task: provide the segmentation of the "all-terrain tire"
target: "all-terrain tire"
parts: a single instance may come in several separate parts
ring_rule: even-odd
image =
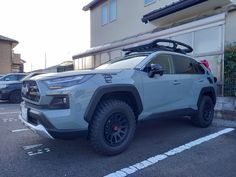
[[[10,94],[9,99],[10,103],[20,103],[22,101],[21,92],[22,91],[16,90],[18,91],[14,91]]]
[[[199,107],[198,109],[198,113],[192,116],[191,119],[194,125],[204,128],[205,128],[211,125],[212,122],[214,117],[214,104],[212,99],[208,96],[203,96],[200,101]]]
[[[89,126],[89,139],[90,143],[95,150],[104,155],[114,155],[118,154],[122,152],[127,148],[131,141],[135,133],[136,125],[136,121],[134,113],[131,107],[125,102],[119,100],[113,99],[105,100],[100,103],[99,104],[96,110],[93,118]]]

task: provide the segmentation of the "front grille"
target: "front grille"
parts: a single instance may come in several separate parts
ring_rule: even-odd
[[[36,81],[30,80],[26,80],[28,81],[23,81],[22,92],[22,97],[24,97],[25,98],[33,101],[38,102],[40,98],[40,95],[38,87]]]

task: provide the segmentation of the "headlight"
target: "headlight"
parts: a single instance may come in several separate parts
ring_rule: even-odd
[[[6,88],[8,85],[6,84],[2,84],[1,86],[0,84],[0,89]]]
[[[80,84],[87,81],[89,79],[94,75],[78,75],[76,76],[60,77],[61,78],[49,79],[44,81],[47,85],[49,89],[59,89],[67,87],[69,87]]]

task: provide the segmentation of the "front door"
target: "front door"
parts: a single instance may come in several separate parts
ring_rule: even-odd
[[[171,110],[175,110],[176,102],[178,102],[181,98],[178,93],[181,91],[181,84],[182,84],[179,80],[178,75],[175,75],[174,72],[172,56],[169,54],[158,54],[154,57],[153,57],[140,74],[143,84],[143,98],[144,102],[143,104],[144,110],[144,114],[148,115],[149,114],[153,114],[162,112],[166,112]],[[161,65],[164,69],[165,70],[163,75],[156,74],[152,79],[148,75],[149,70],[150,72],[151,64],[157,64]]]

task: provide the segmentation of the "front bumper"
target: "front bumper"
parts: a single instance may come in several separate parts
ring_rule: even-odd
[[[34,132],[42,136],[47,138],[54,139],[47,131],[43,125],[39,124],[35,126],[29,123],[25,120],[23,118],[21,114],[20,113],[19,118],[23,124]]]
[[[8,91],[4,89],[0,89],[0,100],[8,100],[9,96],[9,92]]]
[[[19,117],[19,118],[23,124],[34,132],[44,137],[52,139],[73,139],[78,137],[82,131],[82,129],[60,128],[56,128],[52,122],[50,122],[50,118],[48,117],[51,114],[57,117],[57,121],[58,123],[60,113],[57,112],[61,110],[50,110],[54,112],[52,112],[48,115],[47,113],[48,109],[42,109],[45,111],[43,112],[38,109],[33,109],[28,105],[25,104],[25,102],[22,102],[20,106],[21,107],[21,111]],[[68,111],[70,110],[66,110],[66,112]],[[66,117],[67,119],[68,121],[68,117]]]

